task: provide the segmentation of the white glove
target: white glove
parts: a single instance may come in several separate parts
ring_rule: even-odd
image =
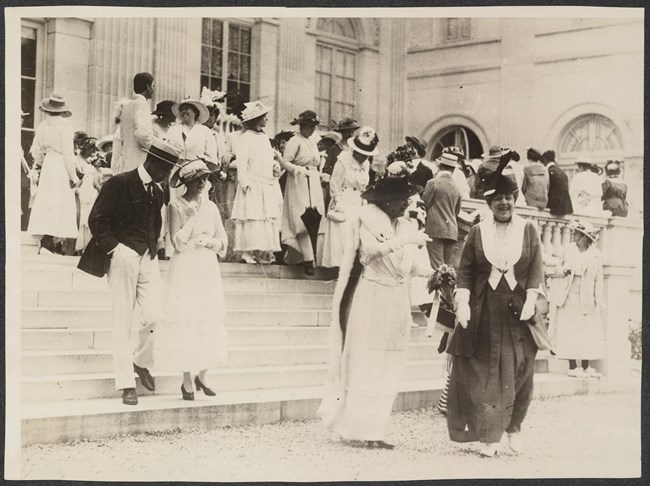
[[[331,177],[330,174],[325,173],[321,173],[320,176],[322,181],[325,182],[329,182]]]
[[[200,235],[193,240],[196,246],[204,247],[208,246],[210,239],[204,235]]]
[[[210,238],[205,246],[209,249],[214,251],[217,252],[223,247],[223,243],[220,239],[214,238]]]
[[[535,306],[537,299],[538,295],[537,291],[532,290],[527,291],[527,296],[521,312],[520,319],[522,321],[526,321],[532,318],[535,312]]]
[[[458,323],[463,329],[467,328],[469,320],[471,316],[471,310],[469,305],[470,291],[466,289],[457,289],[454,299],[455,306],[456,310],[456,316]]]
[[[416,245],[419,247],[423,246],[427,242],[431,241],[431,239],[423,230],[418,231],[414,231],[401,236],[403,244],[409,244]]]

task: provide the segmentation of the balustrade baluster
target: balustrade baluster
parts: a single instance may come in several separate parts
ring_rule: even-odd
[[[542,227],[542,238],[541,238],[544,251],[546,253],[549,255],[553,255],[552,234],[552,227],[553,223],[549,221],[544,221],[540,220],[539,223]]]
[[[560,256],[563,254],[562,239],[562,234],[563,224],[559,222],[553,223],[552,235],[553,255],[556,256]]]

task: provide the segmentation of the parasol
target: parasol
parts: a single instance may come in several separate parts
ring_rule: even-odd
[[[309,196],[309,205],[301,216],[301,219],[305,227],[310,238],[314,254],[316,254],[316,248],[318,231],[322,217],[318,209],[312,206],[310,180],[310,176],[308,173],[307,177],[307,181]]]

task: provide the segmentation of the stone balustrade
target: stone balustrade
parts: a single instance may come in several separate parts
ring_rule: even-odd
[[[606,346],[606,355],[604,359],[595,361],[594,366],[602,372],[606,381],[606,389],[615,390],[627,387],[630,379],[630,344],[628,340],[628,321],[641,322],[642,298],[642,262],[643,222],[637,219],[616,217],[579,215],[557,216],[551,215],[549,211],[530,207],[517,207],[516,212],[523,217],[534,222],[538,228],[544,251],[545,267],[546,273],[552,276],[555,272],[555,266],[560,263],[565,247],[571,243],[569,225],[572,220],[578,218],[582,221],[588,221],[601,233],[597,245],[603,256],[604,285],[606,308],[602,313]],[[490,211],[483,200],[463,199],[462,209],[469,213]],[[548,280],[551,288],[559,277],[554,275]],[[550,314],[551,320],[555,313],[551,305]]]

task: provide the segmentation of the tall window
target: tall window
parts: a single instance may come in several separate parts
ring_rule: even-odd
[[[462,149],[467,159],[480,158],[483,152],[483,147],[477,135],[471,129],[458,125],[454,126],[450,126],[442,130],[434,137],[434,141],[430,158],[433,160],[439,157],[444,147],[455,146]]]
[[[355,116],[356,96],[355,86],[356,68],[356,56],[354,52],[358,49],[353,22],[349,19],[319,19],[317,27],[322,34],[318,39],[316,55],[316,68],[315,105],[320,118],[326,125],[331,120],[340,120],[343,116]]]
[[[622,141],[620,131],[613,121],[606,117],[598,114],[588,114],[577,118],[568,125],[564,132],[560,146],[560,150],[564,153],[571,152],[590,152],[618,150],[622,149]]]
[[[452,41],[469,40],[471,36],[471,27],[469,18],[448,18],[447,21],[447,28],[446,37],[447,41]]]
[[[210,89],[216,89],[228,92],[226,102],[229,113],[239,113],[244,107],[244,103],[250,100],[251,66],[251,29],[231,22],[217,19],[203,19],[202,28],[201,67],[201,86],[206,86]]]

